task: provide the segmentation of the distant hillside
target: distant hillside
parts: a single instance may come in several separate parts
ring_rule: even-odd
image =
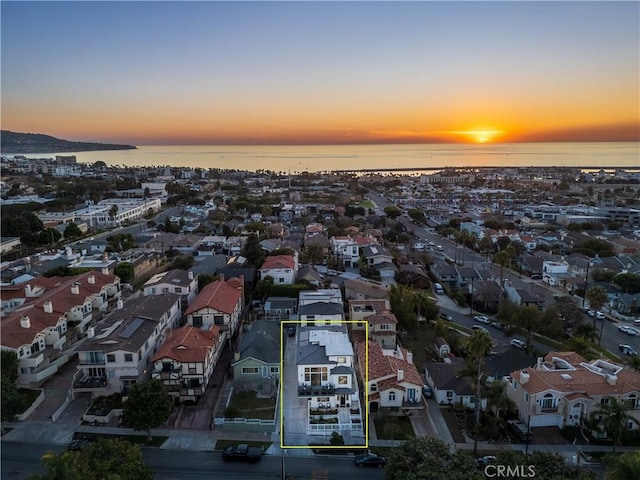
[[[48,135],[31,133],[21,133],[2,130],[0,133],[0,151],[4,154],[26,154],[41,153],[74,152],[104,150],[121,150],[136,149],[136,146],[85,142],[75,142],[56,138]]]

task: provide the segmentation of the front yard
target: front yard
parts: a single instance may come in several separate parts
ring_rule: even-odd
[[[271,398],[258,398],[256,391],[253,390],[237,391],[232,396],[229,404],[225,411],[225,417],[230,418],[246,418],[268,420],[274,420],[276,405],[276,400]]]
[[[408,417],[404,416],[398,417],[390,416],[384,415],[386,416],[377,416],[374,418],[374,422],[377,438],[387,440],[405,440],[415,435],[415,433]]]

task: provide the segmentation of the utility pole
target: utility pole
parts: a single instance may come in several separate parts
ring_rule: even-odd
[[[589,261],[587,265],[587,267],[584,284],[584,289],[582,303],[582,307],[584,310],[586,297],[587,287],[588,283],[589,269],[591,265],[591,261]]]

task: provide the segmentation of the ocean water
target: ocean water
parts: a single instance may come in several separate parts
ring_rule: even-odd
[[[640,142],[592,143],[528,143],[506,144],[438,144],[402,145],[352,145],[256,146],[141,146],[136,150],[126,150],[62,153],[56,155],[76,155],[78,162],[92,163],[100,160],[109,165],[134,166],[177,166],[246,170],[250,171],[265,170],[296,173],[340,170],[385,169],[416,169],[452,167],[553,166],[583,167],[590,169],[621,167],[640,169]],[[57,154],[35,154],[27,156],[37,158],[52,157]]]

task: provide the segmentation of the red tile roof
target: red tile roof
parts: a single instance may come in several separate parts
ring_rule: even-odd
[[[243,295],[243,288],[242,279],[234,278],[227,281],[220,280],[210,283],[205,286],[185,313],[187,315],[198,311],[205,308],[210,308],[228,314],[232,314]]]
[[[56,312],[50,313],[46,313],[41,309],[32,305],[25,308],[24,307],[1,320],[2,330],[2,345],[8,347],[16,349],[23,345],[31,344],[38,333],[42,332],[47,328],[56,326],[62,314]],[[30,328],[26,328],[22,327],[20,320],[27,315],[30,320]]]
[[[289,255],[277,255],[275,256],[267,256],[260,270],[281,269],[295,269],[295,261],[293,256]]]
[[[372,341],[368,341],[368,375],[369,381],[390,376],[393,381],[397,383],[397,373],[399,369],[403,371],[404,381],[417,385],[422,385],[424,382],[415,365],[406,361],[408,352],[406,349],[401,349],[402,359],[389,355],[385,355],[381,345]],[[366,347],[364,342],[357,344],[356,348],[359,362],[363,373],[365,363]]]
[[[203,329],[186,325],[173,331],[170,338],[164,343],[150,361],[155,362],[167,357],[181,363],[205,363],[211,349],[217,345],[220,332],[220,328],[214,325],[209,329]]]

